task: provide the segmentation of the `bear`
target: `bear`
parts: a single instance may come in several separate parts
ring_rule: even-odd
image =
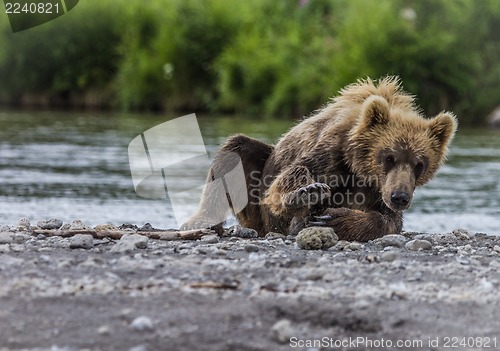
[[[241,191],[245,192],[249,203],[235,215],[242,226],[254,229],[262,236],[269,232],[277,232],[287,235],[295,235],[302,229],[312,226],[325,226],[333,228],[339,239],[351,241],[369,241],[389,234],[400,233],[403,226],[403,211],[411,205],[415,188],[430,181],[446,158],[449,146],[457,129],[457,119],[453,113],[444,111],[430,119],[424,117],[413,96],[404,91],[399,76],[386,76],[378,80],[362,79],[340,90],[338,96],[312,116],[304,119],[286,132],[274,146],[241,134],[230,137],[214,159],[207,178],[207,183],[230,171],[236,163],[223,155],[235,154],[242,164],[246,185]],[[218,208],[218,198],[206,186],[196,213],[181,226],[181,230],[210,227],[220,232],[223,224],[214,219],[213,212],[225,217],[226,208]],[[226,193],[229,203],[232,198]]]

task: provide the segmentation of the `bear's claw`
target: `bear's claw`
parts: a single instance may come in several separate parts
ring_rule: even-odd
[[[309,221],[307,222],[307,226],[329,226],[328,222],[334,219],[334,217],[330,215],[323,215],[319,216],[315,216],[311,217],[315,220]]]
[[[312,206],[322,202],[326,198],[330,197],[331,193],[330,187],[326,184],[322,183],[313,183],[306,186],[298,188],[294,191],[290,192],[285,198],[285,206],[288,208],[298,208]]]

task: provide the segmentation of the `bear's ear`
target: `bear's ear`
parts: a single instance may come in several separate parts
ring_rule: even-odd
[[[458,124],[456,118],[452,113],[447,112],[443,112],[432,118],[429,122],[429,129],[431,136],[437,140],[442,150],[445,149],[453,137],[456,131]]]
[[[389,105],[386,99],[376,95],[373,95],[366,99],[362,106],[361,118],[359,126],[361,128],[370,128],[377,125],[382,125],[386,124],[389,120]]]

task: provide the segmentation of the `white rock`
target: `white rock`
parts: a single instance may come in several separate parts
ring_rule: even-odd
[[[9,244],[13,242],[14,241],[14,237],[13,233],[9,232],[0,232],[0,244]]]
[[[90,249],[94,247],[94,241],[92,235],[86,234],[78,234],[70,238],[70,242],[69,245],[71,249],[76,249],[81,248],[86,249]]]
[[[48,230],[55,229],[59,229],[63,224],[63,222],[61,220],[54,218],[50,219],[40,220],[41,221],[37,222],[37,226],[41,228],[42,229],[50,229]]]
[[[121,237],[120,241],[124,241],[133,243],[136,248],[140,249],[144,249],[148,247],[148,244],[149,238],[145,236],[137,234],[126,234]]]
[[[423,250],[427,250],[432,248],[432,244],[429,241],[425,240],[414,239],[406,243],[405,246],[406,249],[416,251]]]
[[[401,248],[405,246],[409,239],[402,235],[398,234],[389,234],[375,240],[375,242],[383,246],[383,247],[392,246]]]
[[[154,324],[152,320],[149,317],[145,316],[140,316],[136,318],[135,318],[130,325],[131,328],[137,331],[152,331],[154,328]]]
[[[88,225],[84,224],[81,220],[77,219],[72,222],[69,228],[69,230],[89,230],[91,229]],[[61,224],[62,226],[62,223]]]
[[[300,231],[296,237],[296,242],[299,248],[306,250],[319,250],[321,249],[325,250],[335,245],[338,241],[338,237],[332,228],[326,227],[309,227]]]
[[[290,321],[287,319],[282,319],[277,322],[272,326],[271,330],[271,334],[272,338],[278,342],[283,344],[288,343],[290,342],[290,338],[294,336],[295,332],[292,326]]]
[[[29,228],[31,224],[30,223],[30,222],[29,218],[25,217],[24,217],[20,219],[17,224],[18,227],[22,227]]]

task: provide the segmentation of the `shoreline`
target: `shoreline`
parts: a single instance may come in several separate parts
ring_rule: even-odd
[[[122,239],[95,238],[80,234],[70,237],[52,236],[20,230],[6,231],[4,226],[0,234],[0,330],[1,350],[190,350],[202,348],[206,350],[369,350],[368,344],[314,344],[314,340],[352,340],[362,338],[378,351],[399,349],[388,343],[403,340],[421,340],[404,350],[448,350],[446,338],[458,337],[473,338],[466,347],[457,346],[454,350],[497,349],[500,345],[498,309],[500,302],[500,236],[471,233],[463,230],[440,234],[408,233],[387,236],[367,243],[339,242],[327,250],[300,250],[293,238],[276,235],[260,238],[220,237],[211,233],[195,240],[163,240],[146,237],[134,228]],[[488,337],[491,347],[484,346]]]

